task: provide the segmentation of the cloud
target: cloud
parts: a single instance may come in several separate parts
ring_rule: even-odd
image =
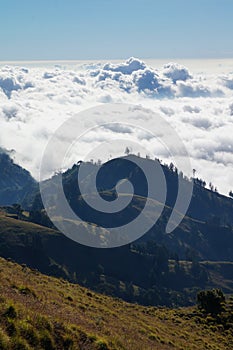
[[[14,67],[14,68],[7,66],[6,66],[0,70],[0,88],[5,95],[6,95],[8,99],[10,99],[13,92],[16,91],[23,89],[28,89],[32,87],[33,87],[33,83],[29,80],[28,81],[28,76],[29,70],[25,68]]]
[[[161,106],[160,109],[165,115],[170,116],[174,115],[175,113],[175,112],[172,108],[164,106]]]
[[[76,76],[73,78],[73,82],[77,83],[81,85],[86,85],[86,84],[85,80],[78,76]]]
[[[233,116],[233,104],[232,102],[229,106],[230,111],[230,115]]]
[[[131,58],[123,63],[107,63],[101,67],[97,65],[95,69],[91,69],[89,72],[90,77],[95,78],[95,86],[101,88],[101,89],[116,88],[128,93],[137,92],[142,94],[146,97],[162,99],[163,98],[190,97],[191,98],[224,96],[224,91],[220,89],[217,85],[209,86],[203,79],[199,80],[195,79],[186,67],[175,63],[170,63],[164,66],[160,69],[156,69],[147,65],[143,62],[135,58]]]
[[[201,111],[200,107],[196,106],[185,105],[183,108],[183,109],[185,112],[194,113],[200,113]]]
[[[203,178],[216,184],[220,191],[227,193],[232,187],[233,164],[232,159],[233,110],[232,93],[232,73],[226,73],[220,76],[206,72],[198,73],[191,73],[189,69],[176,63],[169,63],[160,67],[156,65],[152,66],[136,58],[130,58],[124,62],[118,63],[96,63],[79,66],[56,67],[22,67],[6,66],[0,68],[0,147],[7,149],[15,149],[15,160],[31,171],[34,177],[38,178],[41,157],[49,138],[60,125],[70,117],[75,115],[79,118],[78,112],[102,103],[130,103],[138,106],[139,117],[143,120],[146,129],[151,117],[142,112],[141,108],[148,108],[163,116],[178,133],[187,147],[192,164]],[[85,136],[82,145],[72,159],[80,159],[93,147],[104,141],[111,132],[115,140],[126,137],[133,138],[133,133],[131,129],[124,125],[110,126]],[[145,132],[137,132],[136,137],[139,144],[153,152],[156,157],[168,161],[172,161],[167,156],[167,151]],[[120,122],[127,121],[127,116],[121,116]],[[101,120],[101,116],[96,115],[96,125]]]
[[[133,81],[136,87],[138,92],[142,92],[142,91],[150,95],[150,92],[154,92],[154,93],[162,96],[165,95],[171,95],[171,88],[167,85],[161,80],[156,72],[150,69],[144,69],[146,70],[136,72],[133,77]]]
[[[178,85],[177,96],[180,97],[189,97],[193,98],[202,97],[210,97],[211,95],[211,91],[208,87],[201,84],[190,82],[180,82],[180,81],[176,84]]]
[[[191,78],[193,78],[192,77],[187,68],[183,66],[176,63],[169,63],[163,66],[163,74],[168,78],[169,78],[175,83],[178,81],[185,81]]]
[[[9,120],[13,118],[16,118],[17,117],[18,109],[16,106],[11,104],[12,105],[7,105],[2,107],[2,111],[6,119]]]
[[[194,118],[190,118],[190,115],[189,117],[185,117],[181,120],[183,120],[183,122],[188,123],[198,128],[207,129],[209,129],[212,125],[211,121],[207,118],[198,116]]]
[[[133,58],[131,58],[122,64],[108,64],[104,65],[102,69],[98,69],[95,71],[92,70],[90,74],[91,76],[96,78],[97,86],[103,89],[107,87],[114,86],[128,93],[135,91],[139,93],[143,93],[149,97],[156,97],[161,98],[166,96],[171,97],[175,94],[170,84],[169,86],[169,81],[161,75],[160,77],[157,70],[151,68],[141,61]]]
[[[226,76],[221,78],[220,81],[222,84],[224,86],[231,90],[233,90],[233,77],[232,75],[228,77]]]
[[[103,66],[103,70],[107,71],[118,72],[123,73],[121,74],[129,75],[136,71],[146,69],[146,64],[138,59],[133,57],[130,57],[125,63],[117,64],[108,63]]]
[[[121,133],[125,134],[124,133],[128,134],[132,133],[132,128],[125,125],[118,124],[116,123],[111,123],[113,124],[109,124],[103,125],[103,128],[117,133]]]
[[[13,90],[14,91],[19,90],[21,87],[19,83],[12,77],[8,77],[0,76],[0,86],[2,90],[8,98],[10,98]]]

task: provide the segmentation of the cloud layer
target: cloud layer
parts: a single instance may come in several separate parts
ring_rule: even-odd
[[[60,66],[28,67],[5,66],[0,69],[0,125],[1,129],[0,140],[0,147],[11,150],[15,149],[15,160],[31,171],[34,176],[38,178],[41,156],[49,138],[57,127],[68,118],[87,108],[103,103],[119,102],[136,104],[151,109],[165,117],[175,129],[187,147],[193,165],[199,176],[205,178],[207,182],[213,182],[222,192],[226,193],[233,188],[232,180],[233,168],[233,74],[227,72],[221,75],[208,72],[196,73],[191,72],[188,68],[176,63],[168,63],[163,66],[155,67],[135,58],[131,58],[124,62],[91,64],[73,67],[69,66],[65,68]],[[87,152],[90,148],[99,144],[111,133],[113,138],[124,138],[133,134],[126,126],[103,128],[101,132],[92,132],[74,157],[73,161]],[[172,160],[164,149],[146,135],[136,134],[138,142],[144,147],[151,151],[154,156],[168,161]]]

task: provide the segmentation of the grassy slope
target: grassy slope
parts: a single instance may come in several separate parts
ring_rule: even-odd
[[[46,276],[15,263],[0,258],[0,349],[83,349],[130,349],[135,350],[158,349],[217,349],[232,349],[233,344],[230,331],[224,331],[219,328],[208,325],[200,316],[195,308],[173,310],[162,308],[145,307],[126,303],[109,297],[94,293],[78,285],[74,285],[62,280]]]
[[[72,249],[72,241],[63,237],[59,232],[32,223],[14,219],[6,216],[4,212],[0,213],[0,255],[6,258],[10,257],[14,260],[20,263],[27,263],[28,266],[34,267],[46,274],[60,276],[75,281],[72,279],[74,267],[77,274],[77,281],[81,270],[86,270],[84,265],[89,263],[88,260],[89,258],[82,255],[78,257],[77,254],[85,254],[81,250]],[[205,287],[208,288],[214,288],[218,287],[223,289],[225,293],[233,294],[233,285],[232,281],[233,263],[229,262],[207,262],[201,263],[209,275],[209,279]],[[68,258],[75,261],[69,265],[62,251],[69,251]],[[186,267],[188,271],[191,267],[191,262],[181,261],[180,264]],[[90,265],[86,273],[90,274],[94,266]],[[57,267],[56,271],[52,270],[51,263]],[[171,261],[171,267],[175,263]],[[111,262],[115,263],[114,258]],[[141,264],[139,259],[138,265]]]
[[[8,232],[26,232],[30,231],[32,233],[37,233],[38,231],[41,233],[49,233],[53,234],[57,231],[55,231],[46,227],[35,224],[30,222],[19,220],[17,220],[11,217],[12,216],[11,214],[7,214],[2,210],[0,210],[0,214],[1,230],[3,233],[5,230],[6,234]]]

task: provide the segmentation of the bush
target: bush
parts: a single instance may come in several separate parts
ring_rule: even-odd
[[[100,339],[96,341],[97,349],[100,350],[107,350],[109,349],[108,346],[104,340]]]
[[[17,313],[14,307],[14,305],[13,307],[12,305],[8,307],[4,314],[4,316],[9,318],[13,319],[17,317]]]
[[[73,348],[74,342],[71,336],[67,336],[63,338],[63,346],[64,350],[68,350],[72,348]]]
[[[15,324],[13,320],[12,319],[8,319],[6,325],[6,330],[7,334],[11,337],[16,335],[17,332]]]
[[[207,313],[209,313],[213,315],[217,315],[223,311],[223,305],[225,302],[225,298],[222,291],[219,289],[212,289],[214,290],[200,291],[197,295],[197,301],[199,309],[203,310]]]

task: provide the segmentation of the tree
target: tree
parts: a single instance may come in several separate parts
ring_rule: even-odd
[[[229,195],[232,199],[233,197],[233,192],[231,191],[230,190]]]
[[[20,218],[21,218],[23,210],[21,207],[21,205],[17,203],[13,204],[12,206],[15,212],[18,216]]]
[[[174,168],[175,168],[174,164],[171,162],[169,166],[169,170],[172,172],[174,172]]]
[[[212,183],[210,181],[209,185],[209,189],[213,192],[214,191],[214,187]]]
[[[195,178],[194,181],[195,184],[201,187],[206,187],[206,182],[204,180],[197,178]]]
[[[130,152],[129,146],[128,148],[127,146],[124,153],[128,156]]]
[[[220,313],[223,309],[223,305],[225,302],[225,297],[221,289],[214,289],[212,290],[200,291],[197,295],[197,302],[199,309],[203,310],[207,313],[211,313],[212,315],[216,315]]]

